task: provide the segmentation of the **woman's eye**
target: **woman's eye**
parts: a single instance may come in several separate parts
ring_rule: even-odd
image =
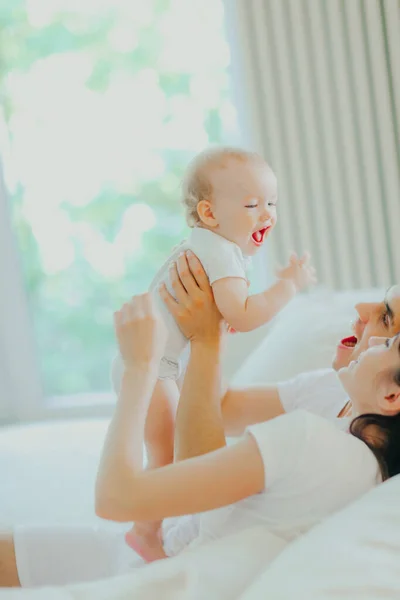
[[[258,205],[256,204],[252,205],[247,205],[244,207],[249,208],[257,208]]]
[[[272,202],[271,202],[267,204],[269,205],[267,206],[272,206],[276,207],[276,203]]]

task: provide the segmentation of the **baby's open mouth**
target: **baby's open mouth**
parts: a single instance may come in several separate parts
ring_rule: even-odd
[[[353,336],[348,336],[350,337],[343,338],[341,341],[341,345],[347,348],[354,348],[356,345],[358,341],[357,337]]]
[[[260,246],[262,245],[265,235],[265,234],[269,228],[270,227],[266,227],[252,233],[252,238],[255,245]]]

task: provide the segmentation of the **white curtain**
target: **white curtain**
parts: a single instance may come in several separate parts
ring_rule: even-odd
[[[2,164],[0,158],[0,422],[5,422],[34,417],[42,403],[42,396],[34,348],[32,332],[32,325],[29,318],[27,302],[16,244],[11,224],[9,205],[3,174]]]
[[[230,31],[235,40],[235,66],[240,72],[242,104],[247,106],[247,124],[252,132],[252,141],[277,170],[280,192],[279,223],[269,242],[276,259],[283,263],[291,250],[311,249],[321,283],[338,288],[386,286],[400,281],[400,63],[400,0],[226,0]]]

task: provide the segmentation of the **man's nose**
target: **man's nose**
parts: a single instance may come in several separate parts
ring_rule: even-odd
[[[360,319],[364,324],[368,322],[373,311],[377,304],[373,303],[360,303],[355,306],[355,307]]]
[[[369,343],[369,347],[385,344],[387,338],[385,337],[372,336],[369,340],[368,345]]]

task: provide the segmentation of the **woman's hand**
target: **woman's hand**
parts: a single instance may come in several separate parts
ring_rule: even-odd
[[[190,250],[178,258],[177,264],[170,269],[170,280],[176,299],[170,294],[164,283],[160,289],[160,294],[167,307],[175,319],[182,332],[190,341],[213,342],[219,342],[223,331],[226,327],[214,300],[213,292],[205,272],[199,260]]]
[[[155,306],[151,294],[147,293],[142,295],[133,296],[130,302],[124,304],[120,310],[114,313],[114,327],[121,355],[124,361],[126,367],[158,365],[164,351],[166,339],[166,328]]]

